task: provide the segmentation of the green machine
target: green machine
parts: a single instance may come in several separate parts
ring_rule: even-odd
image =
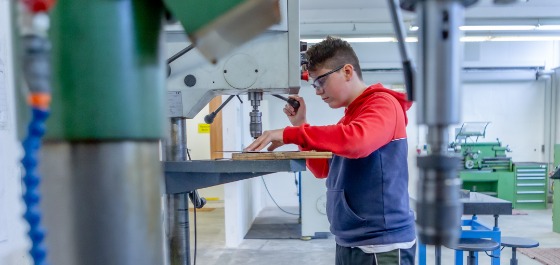
[[[158,264],[189,265],[188,226],[187,196],[171,194],[162,201],[164,177],[160,153],[160,140],[166,137],[166,120],[167,116],[165,40],[164,23],[176,20],[181,23],[190,42],[210,62],[218,64],[229,54],[269,28],[287,18],[288,0],[227,0],[213,1],[179,0],[94,1],[82,0],[60,0],[49,14],[34,14],[44,5],[43,1],[18,1],[29,4],[28,8],[13,8],[14,21],[25,21],[17,31],[23,35],[21,42],[28,40],[29,46],[16,44],[29,59],[20,63],[27,66],[28,61],[35,62],[28,70],[38,81],[32,80],[46,92],[51,92],[52,100],[46,134],[41,149],[41,200],[42,216],[33,220],[38,223],[40,219],[48,231],[48,236],[43,239],[39,233],[32,234],[34,255],[44,258],[43,243],[48,247],[48,263],[62,265],[151,265]],[[296,62],[294,71],[300,75],[299,28],[289,38],[298,46],[291,62]],[[291,20],[299,23],[299,1],[289,1],[297,12]],[[19,97],[24,101],[27,88],[22,84]],[[19,119],[25,121],[27,112],[22,110]],[[288,71],[279,67],[275,71]],[[38,195],[32,200],[40,201]]]
[[[560,144],[555,144],[554,153],[554,164],[555,168],[554,172],[550,178],[553,179],[552,190],[553,188],[553,203],[552,207],[553,229],[554,232],[560,233],[560,166],[559,168],[560,162]]]
[[[461,154],[462,158],[462,169],[460,172],[460,177],[463,182],[463,189],[479,192],[511,201],[513,200],[513,195],[514,175],[511,157],[506,157],[506,152],[511,152],[507,146],[504,147],[498,139],[494,142],[478,142],[479,137],[485,137],[485,132],[489,122],[469,122],[462,125],[456,132],[455,140],[450,146],[454,152]]]
[[[459,153],[462,157],[462,169],[459,174],[463,184],[463,189],[479,192],[510,201],[515,209],[546,209],[547,205],[547,163],[521,162],[513,163],[511,158],[505,154],[511,151],[508,146],[503,146],[499,139],[494,142],[478,142],[479,137],[485,137],[485,132],[489,122],[468,122],[457,129],[455,141],[450,146],[455,153]]]

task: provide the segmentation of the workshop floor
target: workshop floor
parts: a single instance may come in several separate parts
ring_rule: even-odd
[[[334,264],[335,246],[334,239],[331,235],[328,239],[316,239],[307,241],[290,239],[267,240],[245,239],[238,248],[225,248],[224,209],[216,207],[213,211],[197,211],[198,235],[198,246],[196,264],[203,265],[263,265]],[[539,241],[542,248],[560,248],[560,234],[552,232],[551,209],[546,210],[520,210],[521,215],[500,216],[499,225],[504,235],[526,237]],[[283,213],[275,208],[267,208],[260,213],[259,217],[272,217],[276,220],[285,220],[292,223],[296,218]],[[454,264],[454,255],[452,250],[442,249],[442,264],[449,265]],[[525,265],[542,264],[522,254],[518,254],[519,264]],[[502,253],[501,265],[510,264],[511,248],[505,248]],[[427,264],[434,264],[433,249],[427,248]],[[490,264],[490,259],[482,254],[479,261],[479,265]],[[487,224],[493,224],[493,218],[489,216],[481,216],[480,219]],[[297,213],[297,208],[286,209]],[[194,239],[191,240],[191,247],[194,247]],[[190,255],[195,255],[193,250]],[[195,224],[191,223],[191,229]],[[191,221],[193,220],[191,211]],[[191,230],[191,238],[193,234]]]

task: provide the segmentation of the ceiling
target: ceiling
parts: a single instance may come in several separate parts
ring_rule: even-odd
[[[322,36],[327,34],[342,35],[383,35],[392,34],[392,27],[386,0],[300,0],[300,21],[302,37]],[[486,25],[551,24],[560,25],[560,0],[521,0],[513,4],[501,5],[494,4],[492,0],[480,0],[466,10],[466,25]],[[403,10],[403,18],[407,26],[415,24],[415,14]],[[558,30],[552,34],[560,34]],[[542,34],[551,34],[550,31]]]

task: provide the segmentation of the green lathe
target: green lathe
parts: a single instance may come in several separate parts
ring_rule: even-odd
[[[459,174],[460,177],[463,182],[462,187],[467,190],[479,192],[507,200],[512,202],[514,208],[521,209],[546,209],[547,174],[547,165],[543,163],[513,163],[511,158],[505,154],[511,151],[508,146],[503,146],[499,139],[494,142],[478,142],[479,137],[484,137],[488,122],[473,122],[463,124],[460,129],[457,129],[455,141],[450,146],[454,152],[459,153],[462,157],[462,169]]]

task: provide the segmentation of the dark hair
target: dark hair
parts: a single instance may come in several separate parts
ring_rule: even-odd
[[[308,60],[308,69],[311,71],[315,71],[320,68],[335,69],[335,68],[345,64],[352,64],[360,80],[362,80],[362,72],[359,65],[359,61],[353,49],[349,43],[337,37],[327,36],[326,39],[314,45],[307,50],[306,53]]]

